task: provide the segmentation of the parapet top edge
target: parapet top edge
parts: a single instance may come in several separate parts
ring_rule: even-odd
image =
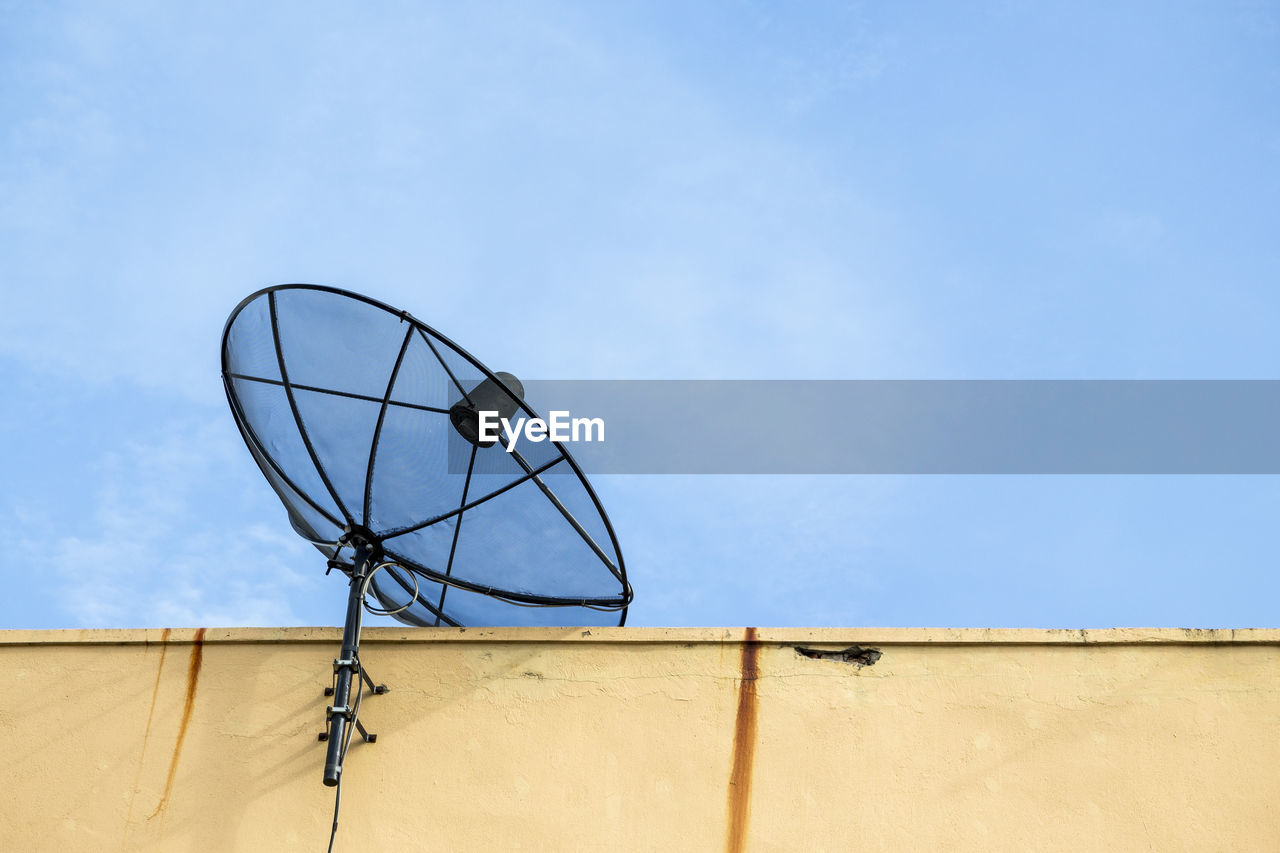
[[[764,644],[869,645],[1131,645],[1280,644],[1280,628],[1199,629],[1157,628],[1055,629],[1006,628],[616,628],[420,628],[372,626],[363,631],[366,643],[527,643],[708,644],[740,643],[749,640]],[[290,627],[234,628],[62,629],[0,629],[0,646],[71,645],[148,645],[161,643],[190,644],[199,636],[204,644],[339,643],[342,629],[335,627]]]

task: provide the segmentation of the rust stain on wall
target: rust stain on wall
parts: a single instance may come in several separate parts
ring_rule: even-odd
[[[148,715],[144,731],[144,748],[150,732],[163,669],[168,647],[168,642],[171,632],[171,628],[163,628],[161,638],[161,648]]]
[[[153,818],[166,808],[168,802],[193,708],[202,662],[204,636],[206,632],[206,628],[198,628],[195,634],[188,669],[186,697],[177,738],[171,760],[163,794],[159,803],[149,818]]]
[[[756,685],[759,673],[759,659],[760,649],[755,628],[745,628],[741,654],[740,676],[733,740],[733,758],[728,793],[726,850],[730,853],[739,853],[744,847],[750,810],[750,800],[757,725],[758,699]]]
[[[144,729],[142,748],[140,754],[133,784],[130,790],[129,807],[126,822],[126,828],[132,818],[134,803],[145,760],[146,750],[152,725],[153,717],[166,656],[171,629],[163,628],[160,641],[161,647],[150,705]]]
[[[161,647],[149,710],[143,736],[144,744],[144,752],[146,742],[149,737],[162,674],[168,647],[168,642],[171,632],[170,627],[162,630],[161,641]]]

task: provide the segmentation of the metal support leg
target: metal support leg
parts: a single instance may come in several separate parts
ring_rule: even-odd
[[[359,667],[359,674],[364,682],[375,695],[382,695],[388,692],[388,687],[384,684],[375,685],[363,667]]]
[[[389,688],[384,684],[379,684],[375,685],[363,667],[359,667],[359,673],[362,679],[374,695],[382,695],[388,692]],[[334,695],[334,687],[326,687],[323,692],[324,696],[328,697]],[[338,661],[335,660],[335,672]],[[320,740],[327,740],[327,735]]]
[[[357,719],[355,722],[356,727],[360,733],[364,741],[368,743],[372,743],[376,742],[377,734],[371,734],[366,730],[361,722]]]

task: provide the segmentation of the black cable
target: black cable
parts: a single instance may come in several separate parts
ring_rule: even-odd
[[[338,825],[338,820],[340,805],[342,778],[340,773],[337,781],[335,799],[333,822],[328,849],[328,853],[332,853]]]

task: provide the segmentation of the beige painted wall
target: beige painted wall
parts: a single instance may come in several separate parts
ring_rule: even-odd
[[[1280,850],[1280,631],[1194,632],[1155,629],[1082,632],[914,630],[760,630],[751,644],[742,629],[376,629],[366,629],[361,657],[390,694],[366,698],[361,716],[379,740],[350,749],[336,850],[984,850]],[[321,785],[324,745],[317,741],[340,632],[333,629],[176,629],[172,631],[0,631],[0,739],[6,791],[0,799],[0,850],[322,851],[328,840],[334,791]],[[878,648],[883,656],[871,666],[801,656],[795,646],[840,649],[856,644]]]

